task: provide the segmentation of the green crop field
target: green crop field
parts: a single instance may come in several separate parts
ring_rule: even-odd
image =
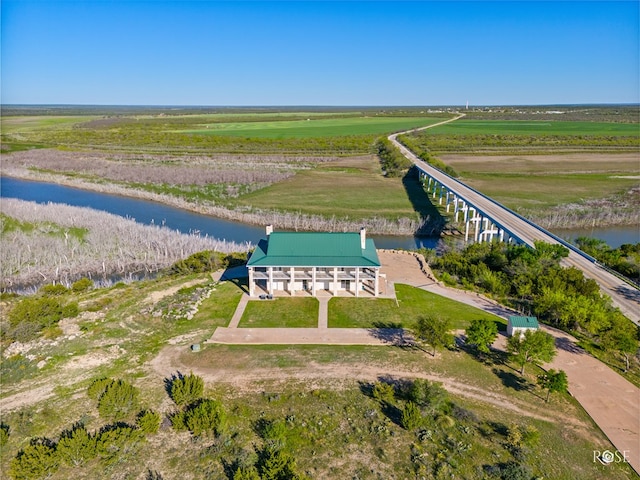
[[[446,118],[422,117],[368,117],[317,119],[311,116],[305,120],[253,122],[211,123],[205,125],[201,128],[179,132],[184,133],[230,136],[253,138],[310,138],[391,133],[433,124]]]
[[[462,120],[429,129],[424,133],[435,135],[441,134],[474,135],[482,134],[505,135],[540,135],[617,136],[631,136],[640,137],[640,125],[635,123],[592,122],[580,121],[512,121],[482,120]]]

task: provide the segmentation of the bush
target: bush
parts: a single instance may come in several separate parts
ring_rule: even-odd
[[[80,425],[76,425],[70,430],[62,434],[57,446],[56,450],[61,460],[71,466],[82,466],[89,460],[96,456],[96,439],[88,433],[84,426]]]
[[[88,278],[82,278],[72,284],[71,289],[74,293],[78,293],[86,291],[92,288],[94,285],[93,281]]]
[[[46,478],[50,477],[57,469],[59,465],[58,458],[54,444],[49,439],[34,439],[31,443],[22,449],[11,462],[9,469],[9,475],[16,480],[26,480]]]
[[[102,395],[108,386],[114,382],[115,380],[104,377],[94,380],[88,388],[87,393],[90,398],[97,401]]]
[[[262,480],[255,466],[249,466],[247,467],[238,467],[235,471],[233,476],[233,480]]]
[[[401,417],[401,423],[403,427],[407,430],[411,431],[416,429],[422,426],[423,421],[422,414],[419,407],[415,403],[410,401],[405,406],[402,412]]]
[[[104,427],[99,433],[96,438],[96,453],[105,461],[109,464],[115,461],[123,461],[129,456],[135,454],[137,448],[144,437],[143,432],[128,425],[118,424]]]
[[[40,293],[44,295],[55,296],[66,294],[69,290],[65,286],[61,284],[48,284],[42,286],[39,290]]]
[[[54,326],[63,318],[77,316],[79,311],[77,302],[72,302],[68,304],[64,304],[60,299],[48,297],[27,297],[17,303],[9,313],[8,318],[10,327],[6,334],[13,339],[23,342],[33,340],[44,328]]]
[[[158,432],[160,426],[161,418],[159,414],[151,410],[142,410],[138,415],[136,419],[136,424],[141,431],[146,434],[154,434]]]
[[[408,395],[409,400],[421,407],[428,407],[434,412],[442,411],[449,400],[447,392],[439,383],[431,382],[425,379],[416,379],[413,382],[409,390]]]
[[[395,395],[395,391],[393,385],[383,382],[378,381],[374,383],[372,390],[372,394],[373,398],[379,401],[389,403],[393,402]]]
[[[205,399],[187,409],[186,411],[175,414],[172,418],[172,425],[177,430],[188,429],[194,436],[200,436],[212,432],[216,434],[222,433],[226,426],[226,414],[221,403],[215,400]]]
[[[10,428],[7,424],[1,423],[0,424],[0,448],[2,448],[8,442],[10,434]]]
[[[116,380],[108,384],[98,401],[98,411],[102,417],[115,421],[124,420],[137,410],[138,406],[138,390],[130,384],[121,380]]]
[[[170,383],[170,395],[172,399],[180,408],[195,402],[203,396],[204,386],[204,382],[202,378],[191,373],[185,376],[180,375],[172,379]]]

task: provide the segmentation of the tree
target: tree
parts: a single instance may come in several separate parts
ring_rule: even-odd
[[[547,394],[545,402],[549,402],[550,392],[563,392],[567,391],[568,385],[567,375],[563,370],[557,371],[550,369],[549,371],[538,376],[538,385],[547,390]]]
[[[75,425],[72,429],[63,433],[57,445],[57,452],[61,460],[72,466],[81,466],[90,459],[96,457],[96,438],[87,432],[86,428],[82,425]]]
[[[614,325],[614,327],[605,333],[602,338],[603,345],[606,349],[616,351],[623,355],[625,362],[625,373],[630,369],[630,357],[636,353],[638,349],[638,341],[631,330],[620,325]]]
[[[483,353],[490,353],[490,346],[496,339],[498,332],[497,326],[492,320],[486,319],[476,319],[471,321],[471,322],[465,333],[467,337],[467,343],[476,346],[477,350]]]
[[[123,380],[115,380],[108,384],[98,401],[98,410],[101,416],[108,419],[116,421],[124,420],[138,409],[138,389]]]
[[[9,473],[10,477],[16,480],[29,480],[37,478],[49,478],[58,468],[59,464],[55,446],[49,439],[34,439],[31,443],[22,449],[11,462],[9,469]]]
[[[453,335],[449,332],[450,326],[448,321],[438,316],[433,315],[419,316],[419,318],[414,328],[414,332],[417,340],[433,347],[433,351],[432,356],[435,356],[437,347],[444,347],[453,344]]]
[[[509,338],[507,342],[507,351],[512,354],[521,367],[520,374],[523,375],[526,363],[529,362],[537,364],[541,362],[547,362],[553,359],[556,353],[554,337],[547,333],[541,330],[534,331],[528,330],[522,336],[516,335]]]
[[[161,420],[160,414],[157,413],[151,410],[142,410],[138,415],[136,419],[136,425],[143,433],[148,434],[154,434],[158,432],[160,426]]]
[[[170,388],[170,395],[172,399],[179,407],[183,407],[192,403],[199,399],[203,396],[204,386],[204,382],[202,378],[192,373],[185,376],[178,374],[178,376],[171,379]]]
[[[409,431],[415,430],[422,425],[423,421],[422,414],[419,407],[413,401],[409,401],[405,406],[401,414],[401,423],[404,428]]]

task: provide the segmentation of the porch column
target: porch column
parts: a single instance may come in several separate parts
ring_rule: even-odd
[[[294,273],[295,269],[294,267],[290,267],[290,286],[289,284],[290,294],[292,296],[294,296],[295,292],[295,277]]]
[[[270,266],[268,268],[268,293],[272,295],[274,290],[273,287],[273,268],[274,267]]]
[[[377,297],[379,296],[378,275],[379,273],[379,268],[375,268],[374,271],[375,276],[374,279],[374,296]]]
[[[355,296],[358,297],[359,297],[359,276],[360,268],[358,267],[356,267],[355,274]]]
[[[312,267],[312,296],[316,296],[316,266]]]
[[[249,267],[248,269],[249,279],[248,281],[249,285],[249,295],[253,297],[255,293],[254,278],[254,271],[253,267]]]
[[[333,292],[332,292],[334,296],[337,296],[338,282],[338,269],[339,268],[335,267],[333,269]]]

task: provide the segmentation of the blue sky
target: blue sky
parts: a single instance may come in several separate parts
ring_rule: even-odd
[[[476,105],[606,103],[638,103],[640,99],[640,9],[638,1],[434,2],[377,2],[164,1],[113,1],[1,0],[1,100],[3,104],[206,105],[464,105]]]

